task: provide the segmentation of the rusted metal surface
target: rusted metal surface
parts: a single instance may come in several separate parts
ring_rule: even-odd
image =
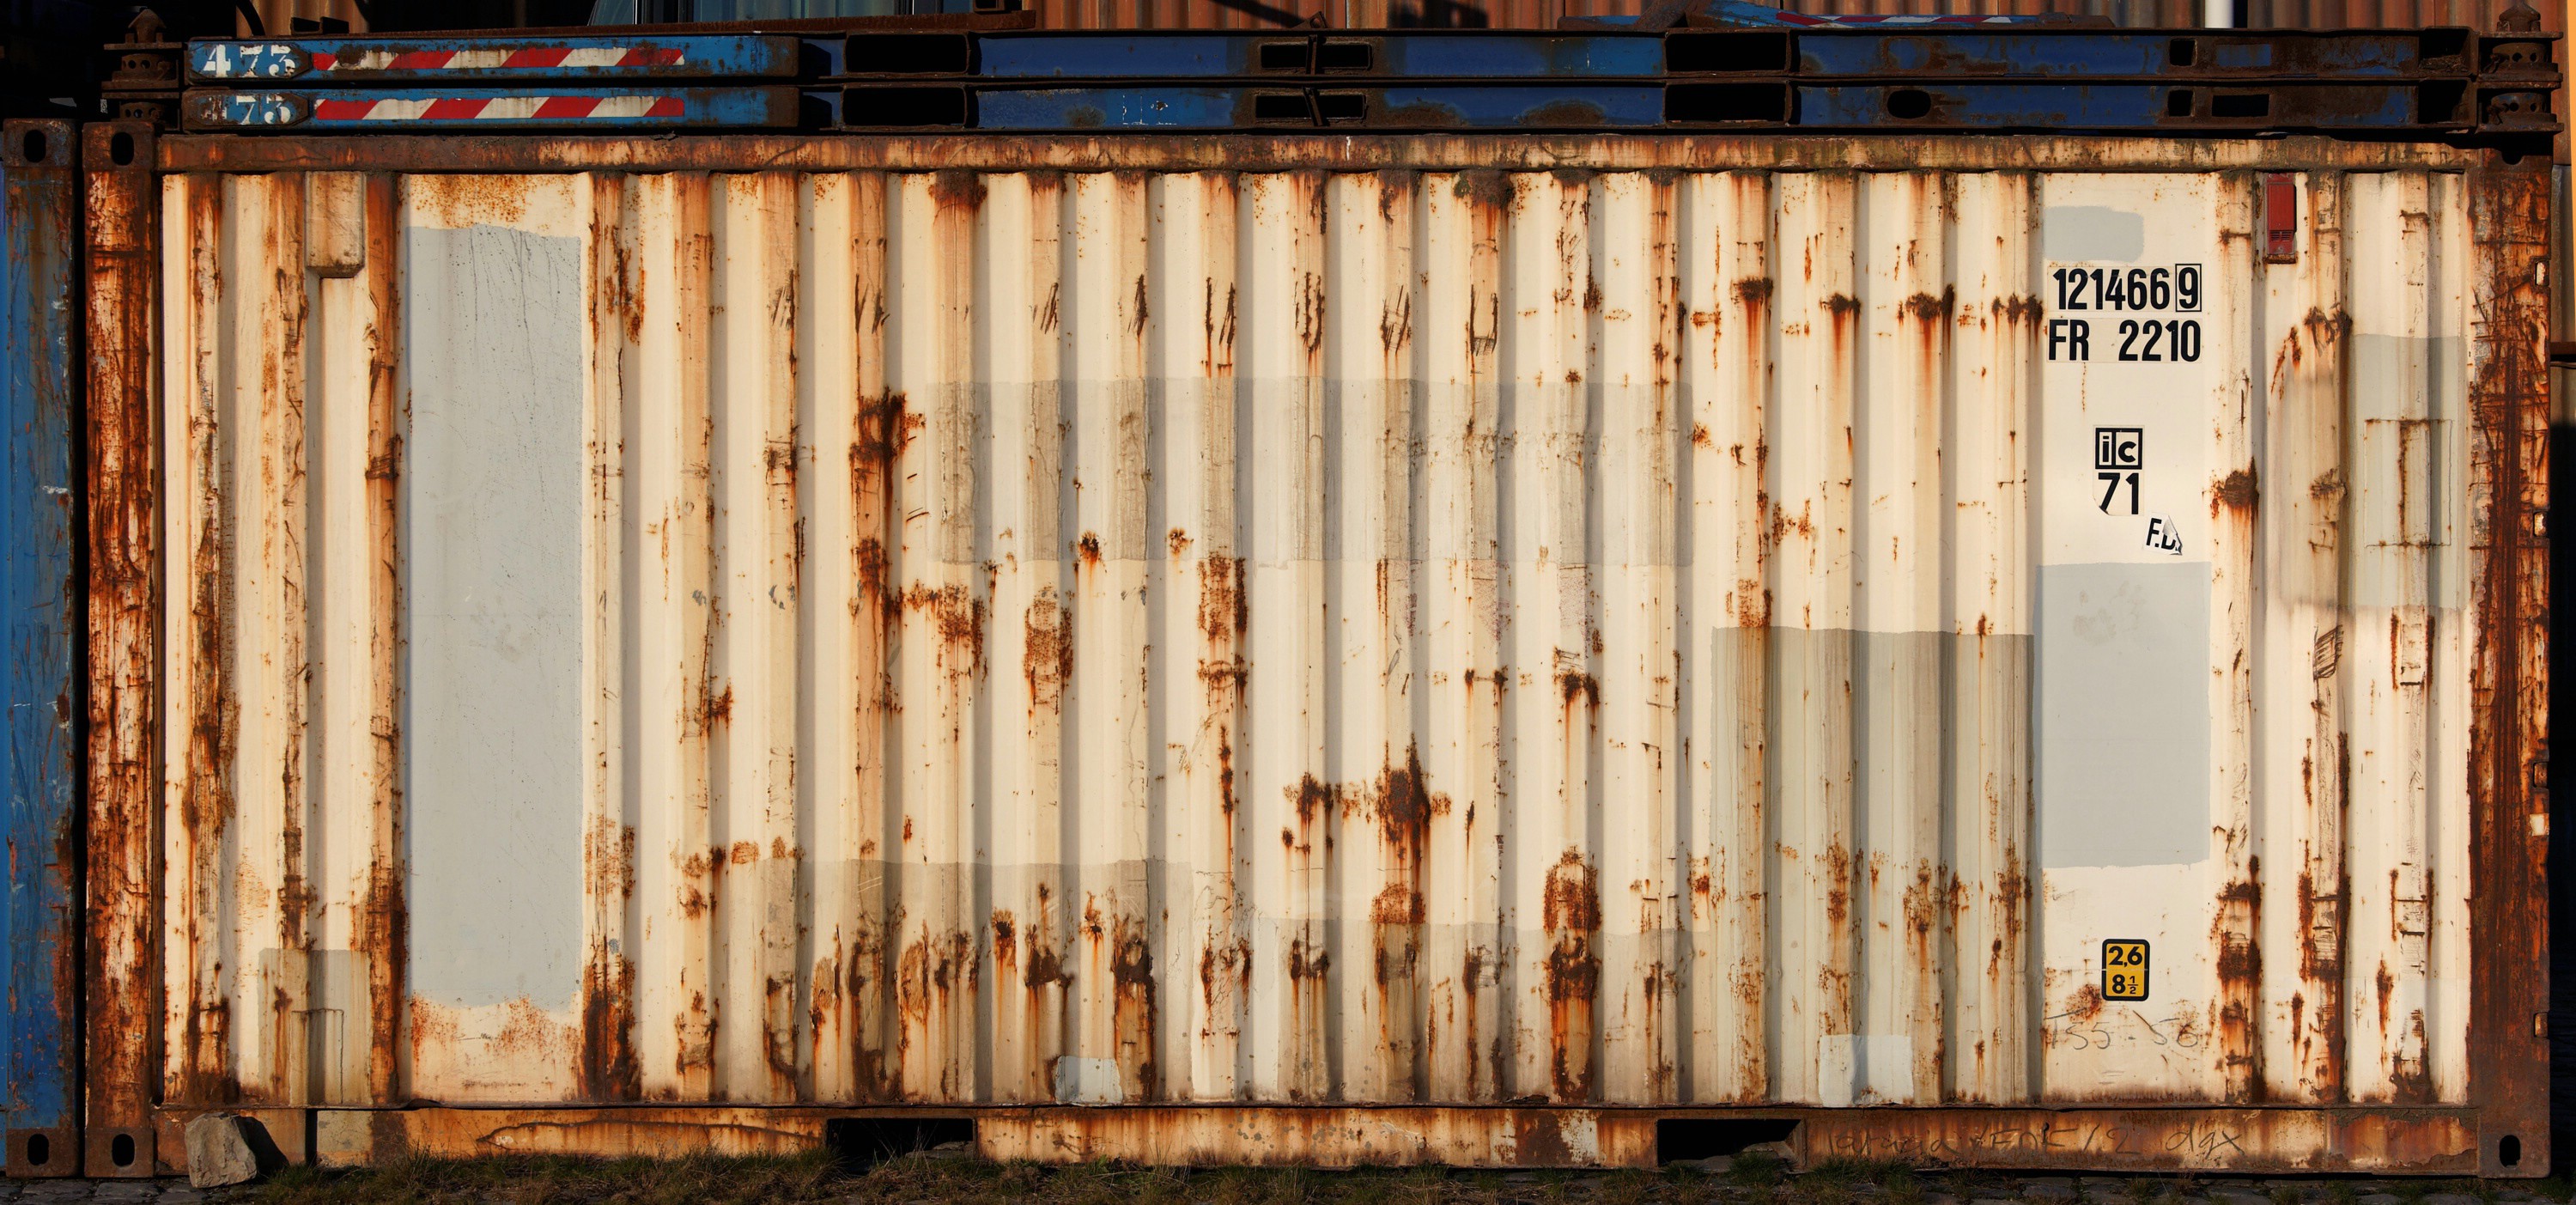
[[[1396,135],[1344,136],[1265,134],[1256,137],[1060,136],[1029,138],[954,136],[564,138],[375,136],[359,138],[268,139],[215,135],[170,136],[159,140],[159,167],[165,171],[391,171],[425,173],[546,173],[572,171],[1007,171],[1011,172],[1379,170],[1496,171],[1704,169],[1714,163],[1747,170],[2157,171],[2470,169],[2486,153],[2431,145],[2340,141],[2300,135],[2276,140],[1924,136],[1899,140],[1837,136]]]
[[[137,123],[99,123],[83,129],[87,406],[88,659],[84,1108],[83,1173],[93,1176],[150,1176],[155,1170],[151,1110],[160,1073],[161,784],[156,779],[163,730],[158,710],[162,594],[159,377],[157,310],[161,276],[151,127]]]
[[[1429,1163],[1474,1167],[1645,1167],[1658,1164],[1658,1123],[1789,1123],[1791,1153],[1805,1165],[1836,1158],[2001,1169],[2079,1166],[2133,1172],[2464,1174],[2475,1166],[2475,1117],[2469,1110],[2439,1108],[2032,1109],[1745,1110],[1711,1114],[1642,1109],[1206,1105],[1107,1110],[1065,1107],[887,1111],[731,1106],[515,1109],[249,1110],[294,1161],[350,1167],[406,1158],[548,1153],[618,1158],[700,1148],[735,1153],[790,1153],[823,1147],[831,1123],[915,1122],[939,1117],[970,1121],[979,1156],[1055,1164],[1108,1160],[1163,1165],[1378,1166]],[[158,1117],[174,1139],[191,1111],[171,1108]]]
[[[2476,581],[2480,639],[2472,660],[2480,723],[2470,733],[2472,928],[2487,935],[2470,969],[2474,1035],[2470,1056],[2471,1090],[2494,1105],[2480,1116],[2480,1164],[2485,1174],[2506,1174],[2547,1158],[2548,952],[2546,865],[2548,810],[2547,682],[2548,620],[2548,397],[2542,345],[2548,332],[2547,270],[2549,174],[2546,165],[2529,159],[2517,164],[2495,163],[2470,176],[2472,225],[2478,249],[2471,350],[2473,438],[2479,446],[2468,501],[2471,542],[2495,567]]]
[[[1648,139],[1533,145],[1361,139],[1086,143],[1121,171],[998,170],[1072,155],[959,139],[549,145],[550,164],[698,167],[784,151],[796,170],[390,174],[433,153],[404,139],[286,149],[333,171],[185,171],[164,178],[167,556],[161,1089],[171,1106],[544,1105],[523,1122],[578,1150],[679,1123],[788,1144],[829,1104],[974,1107],[989,1149],[1115,1156],[1154,1135],[1196,1159],[1651,1161],[1651,1115],[1583,1106],[1800,1105],[1809,1152],[1909,1149],[1958,1163],[2448,1172],[2546,1166],[2494,1026],[2519,997],[2474,934],[2541,921],[2483,901],[2529,805],[2475,775],[2534,752],[2537,633],[2496,608],[2479,511],[2541,473],[2471,436],[2532,405],[2503,366],[2523,288],[2488,265],[2547,202],[2464,151],[2312,143],[1698,141],[1693,171]],[[462,1150],[513,1121],[411,1112],[353,1119],[364,1139]],[[2294,173],[2301,214],[2290,263],[2258,254],[2260,172]],[[2116,509],[2100,487],[2102,431],[2143,431],[2145,477]],[[2146,1000],[2105,999],[2104,942],[2154,947]],[[1225,1109],[1227,1104],[1436,1106],[1404,1148],[1376,1110]],[[163,163],[240,169],[242,142],[168,139]],[[2191,352],[2119,359],[2132,313]],[[523,151],[460,138],[450,168]],[[945,150],[968,168],[877,171]]]
[[[2244,1174],[2359,1172],[2399,1175],[2468,1174],[2476,1165],[2476,1114],[2468,1110],[2372,1108],[2325,1109],[2277,1107],[2176,1110],[1985,1110],[1829,1112],[1806,1114],[1792,1143],[1809,1160],[1840,1157],[1934,1165],[2002,1167],[2078,1167],[2143,1172],[2203,1169]]]

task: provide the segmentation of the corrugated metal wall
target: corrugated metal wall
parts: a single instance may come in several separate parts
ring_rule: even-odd
[[[179,176],[166,183],[168,1100],[811,1101],[2460,1101],[2466,1093],[2469,695],[2466,187],[2450,173],[2302,174],[2293,263],[2265,264],[2254,174],[1389,173]],[[2067,271],[2170,281],[2143,317],[2076,306]],[[2151,944],[2149,1000],[2103,999],[2102,942]]]
[[[0,896],[0,950],[5,950],[5,998],[0,1007],[0,1126],[5,1126],[6,1166],[10,1175],[64,1175],[78,1165],[79,833],[81,757],[72,730],[80,699],[74,676],[79,639],[73,520],[80,407],[72,376],[78,344],[73,308],[80,214],[72,122],[12,121],[0,126],[0,339],[0,424],[5,424],[7,459],[0,473],[0,681],[0,840],[5,840],[9,878]]]

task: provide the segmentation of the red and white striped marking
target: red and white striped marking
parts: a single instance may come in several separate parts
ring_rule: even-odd
[[[453,50],[367,50],[345,58],[321,51],[311,53],[312,69],[318,72],[478,72],[563,69],[641,69],[677,67],[687,61],[680,47],[643,46],[586,48],[536,47]]]
[[[558,121],[675,118],[686,116],[686,100],[676,96],[597,95],[545,94],[480,98],[391,99],[359,100],[322,98],[315,101],[314,116],[316,120],[383,122],[420,121]]]

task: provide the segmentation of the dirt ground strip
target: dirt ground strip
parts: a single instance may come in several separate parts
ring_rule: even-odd
[[[2542,1181],[2425,1181],[2059,1176],[1914,1171],[1889,1165],[1827,1164],[1794,1176],[1777,1160],[1754,1156],[1669,1167],[1659,1172],[1231,1169],[1194,1170],[1092,1165],[1062,1168],[993,1164],[933,1151],[861,1165],[829,1157],[599,1161],[534,1157],[465,1162],[421,1161],[361,1171],[284,1168],[257,1185],[196,1190],[183,1181],[0,1181],[0,1204],[89,1202],[146,1205],[690,1205],[738,1202],[1047,1205],[2008,1205],[2568,1205],[2576,1189],[2566,1177]]]

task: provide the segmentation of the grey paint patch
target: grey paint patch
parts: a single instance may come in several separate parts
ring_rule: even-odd
[[[2199,862],[2209,857],[2209,567],[2203,562],[2166,565],[2088,564],[2043,566],[2039,569],[2036,816],[2041,865],[2045,868],[2160,865]]]
[[[468,1008],[526,997],[550,1006],[574,998],[580,969],[580,669],[581,261],[579,241],[476,225],[465,230],[406,229],[403,313],[410,407],[401,514],[408,652],[405,733],[411,907],[411,991],[432,1000]]]
[[[2470,601],[2461,533],[2466,521],[2469,466],[2465,439],[2466,340],[2457,336],[2430,338],[2355,333],[2350,342],[2348,383],[2352,394],[2347,471],[2353,554],[2341,601],[2351,607],[2426,606],[2464,609]],[[2411,548],[2422,553],[2424,577],[2409,569]],[[2411,408],[2421,417],[2401,419]]]
[[[2144,219],[2141,213],[2099,206],[2051,206],[2043,209],[2044,257],[2052,261],[2134,262],[2143,255],[2145,240]]]

